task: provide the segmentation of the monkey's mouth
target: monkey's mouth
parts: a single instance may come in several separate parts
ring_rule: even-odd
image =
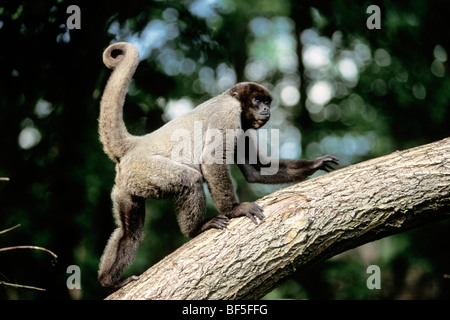
[[[270,118],[270,113],[268,112],[263,112],[259,114],[259,117],[263,120]]]

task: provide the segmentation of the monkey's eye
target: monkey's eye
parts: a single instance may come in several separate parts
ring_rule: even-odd
[[[257,99],[254,99],[255,104],[259,104],[260,102],[260,100],[256,98]]]

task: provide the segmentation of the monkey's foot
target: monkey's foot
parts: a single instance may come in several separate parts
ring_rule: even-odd
[[[226,228],[229,222],[229,219],[224,215],[218,215],[206,221],[205,222],[202,226],[202,231],[204,231],[213,228],[219,229],[223,229]]]
[[[115,289],[118,289],[124,286],[130,282],[135,281],[139,279],[139,276],[134,275],[122,279],[117,282],[114,286]]]
[[[209,219],[204,221],[200,228],[199,228],[191,234],[188,236],[193,237],[194,237],[205,231],[209,229],[215,228],[216,229],[223,229],[227,227],[229,222],[229,220],[227,216],[223,215],[218,215]]]

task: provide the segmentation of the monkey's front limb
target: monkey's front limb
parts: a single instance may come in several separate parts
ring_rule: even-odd
[[[253,202],[238,203],[235,195],[230,173],[229,168],[227,164],[202,164],[202,170],[212,197],[217,209],[227,217],[232,218],[243,216],[250,218],[254,223],[258,223],[256,217],[261,220],[264,220],[263,210],[260,206]]]
[[[278,169],[274,174],[267,174],[265,175],[261,174],[263,166],[261,163],[251,164],[246,163],[238,165],[244,176],[248,182],[253,183],[278,184],[297,182],[304,180],[319,170],[323,170],[329,172],[334,169],[331,164],[339,165],[339,161],[337,157],[330,155],[326,155],[313,160],[303,160],[275,159],[277,165]],[[265,160],[265,163],[269,163],[269,160]],[[271,167],[274,163],[270,163]]]

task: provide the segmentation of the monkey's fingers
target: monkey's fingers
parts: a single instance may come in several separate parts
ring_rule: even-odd
[[[336,169],[328,163],[324,163],[322,169],[323,170],[327,172],[329,172]]]
[[[322,160],[326,163],[327,162],[331,162],[337,165],[339,165],[339,159],[335,156],[331,155],[327,155],[325,156],[324,156]]]
[[[258,222],[255,216],[261,220],[262,222],[265,218],[265,217],[263,213],[263,209],[258,205],[254,206],[249,212],[246,213],[246,216],[250,218],[255,224],[258,224]]]
[[[229,219],[224,215],[219,215],[212,218],[207,222],[209,228],[223,229],[227,227],[229,222]]]
[[[328,161],[331,162],[337,165],[339,165],[339,159],[335,159],[337,160],[332,160]]]
[[[261,221],[265,219],[265,217],[262,212],[264,212],[263,211],[262,207],[253,202],[246,202],[238,204],[232,211],[231,211],[226,214],[228,217],[233,218],[244,216],[248,217],[250,219],[256,224],[258,224],[258,222],[256,218],[255,217],[259,218]]]
[[[256,224],[258,224],[258,223],[255,217],[250,213],[246,213],[245,215],[249,218]]]

